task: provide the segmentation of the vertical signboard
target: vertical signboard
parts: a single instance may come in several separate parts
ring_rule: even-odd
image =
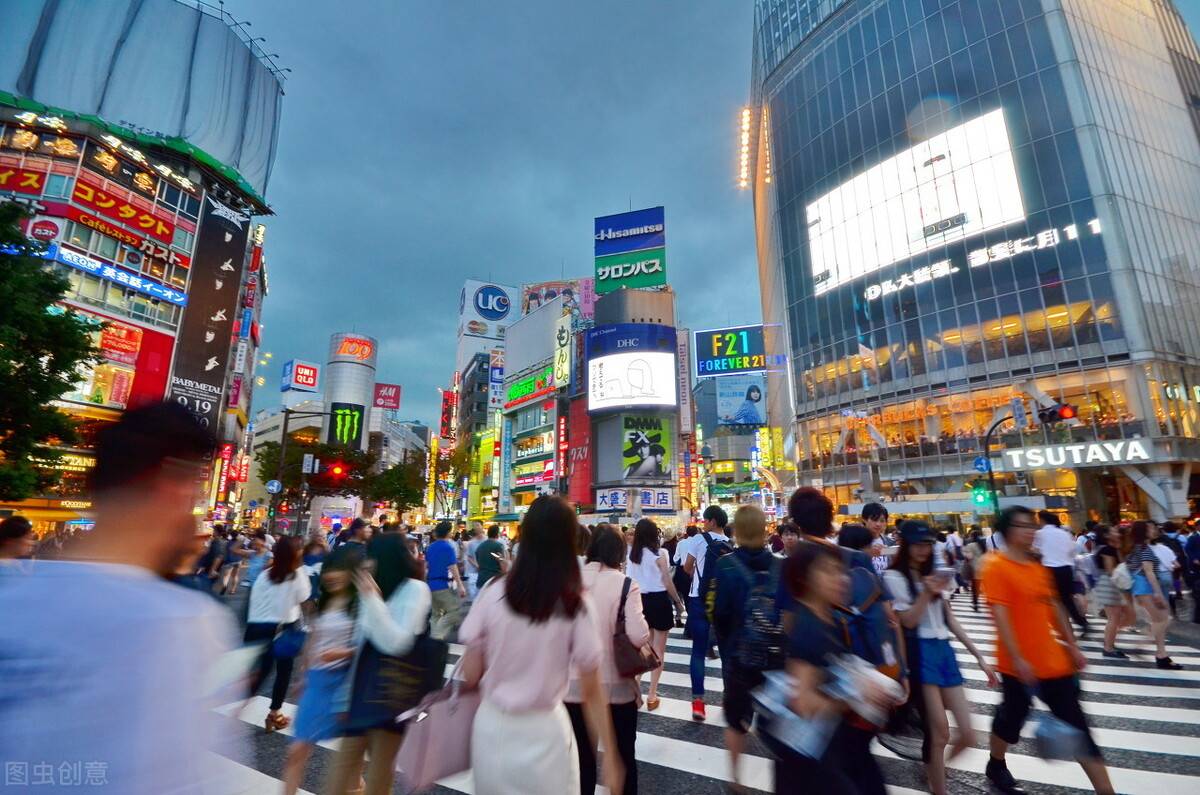
[[[512,513],[511,475],[510,469],[513,458],[513,423],[511,417],[505,417],[503,421],[503,430],[501,450],[501,459],[499,463],[497,474],[499,489],[499,504],[498,513],[503,514]]]
[[[691,435],[694,430],[693,405],[690,381],[690,363],[689,348],[690,332],[687,328],[678,330],[676,360],[678,375],[679,432],[683,435]]]
[[[430,438],[427,462],[427,500],[430,516],[436,516],[437,512],[436,499],[438,451],[438,440],[437,436]]]
[[[229,364],[230,344],[249,232],[250,217],[225,205],[208,195],[205,199],[196,237],[196,245],[191,266],[191,283],[187,305],[179,331],[169,399],[185,405],[203,425],[214,429],[221,409],[223,388]]]
[[[452,388],[442,391],[442,398],[441,415],[439,429],[439,436],[447,442],[447,449],[452,449],[455,445],[457,426],[456,410],[457,406],[457,394]]]
[[[560,316],[556,322],[555,330],[553,368],[553,383],[558,387],[566,386],[570,382],[571,374],[571,344],[573,340],[572,327],[572,317],[570,313]]]
[[[504,348],[494,348],[490,350],[489,361],[489,374],[488,405],[490,410],[497,410],[503,408],[504,402],[504,390],[503,386],[505,366]]]
[[[567,457],[568,499],[577,505],[589,504],[592,500],[591,421],[587,409],[587,402],[583,398],[571,401],[569,409],[569,447]]]

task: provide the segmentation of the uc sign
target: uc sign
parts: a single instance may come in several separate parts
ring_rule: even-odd
[[[494,285],[484,285],[477,290],[474,297],[475,308],[479,315],[489,321],[496,322],[507,316],[510,310],[510,299],[504,290]]]

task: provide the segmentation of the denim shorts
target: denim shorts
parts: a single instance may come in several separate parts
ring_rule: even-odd
[[[1154,591],[1149,580],[1143,572],[1138,572],[1133,575],[1132,596],[1153,595]]]
[[[962,685],[964,681],[957,662],[953,648],[947,639],[920,638],[920,684],[932,685],[940,687],[952,687]]]

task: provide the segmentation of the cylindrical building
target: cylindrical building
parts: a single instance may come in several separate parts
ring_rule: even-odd
[[[1200,154],[1200,65],[1195,44],[1170,0],[1134,4],[1112,0],[858,0],[812,3],[799,0],[758,0],[755,20],[751,165],[761,282],[769,351],[789,356],[788,370],[772,378],[772,423],[788,427],[801,482],[821,486],[850,513],[867,498],[889,500],[900,513],[970,517],[970,483],[985,469],[983,436],[1010,413],[1024,426],[1000,424],[990,455],[1004,502],[1065,509],[1075,520],[1187,515],[1200,453]],[[1078,406],[1078,421],[1038,425],[1038,409],[1062,402]]]
[[[375,385],[378,342],[375,338],[355,333],[336,333],[330,337],[330,348],[324,375],[324,399],[326,411],[321,439],[328,444],[342,445],[357,450],[365,449],[367,443],[368,409],[371,405]]]

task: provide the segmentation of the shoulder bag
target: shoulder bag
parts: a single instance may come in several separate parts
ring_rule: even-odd
[[[613,658],[616,669],[621,677],[631,678],[656,669],[661,665],[661,661],[655,651],[649,646],[637,647],[628,637],[625,630],[625,607],[632,580],[626,575],[622,589],[613,639]]]

